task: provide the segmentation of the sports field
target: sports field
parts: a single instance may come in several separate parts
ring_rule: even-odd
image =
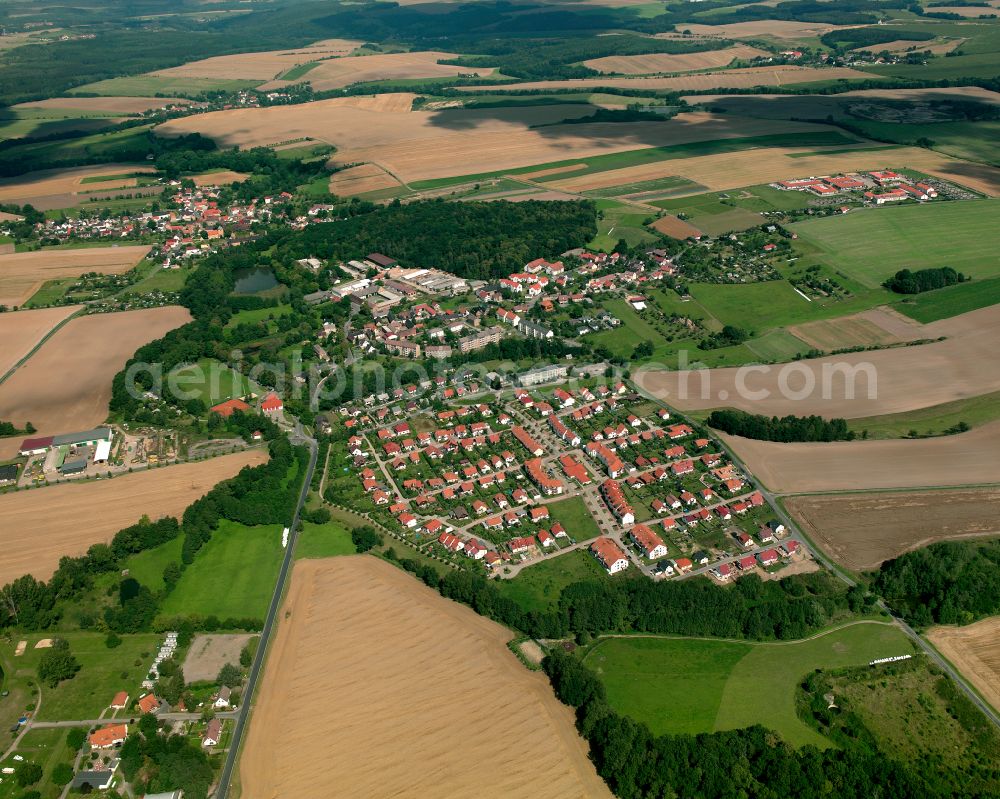
[[[846,273],[865,285],[874,288],[898,270],[950,266],[974,278],[1000,277],[1000,203],[989,200],[948,202],[859,210],[843,216],[833,216],[796,223],[789,227],[805,242],[818,248],[821,261]]]
[[[223,519],[209,542],[205,544],[161,606],[160,615],[166,617],[177,615],[214,615],[221,619],[229,617],[251,617],[263,619],[274,590],[283,553],[281,543],[282,525],[263,525],[250,527]]]
[[[177,396],[188,398],[198,398],[210,406],[234,397],[242,397],[251,392],[260,392],[260,387],[244,375],[217,360],[209,358],[201,358],[197,363],[177,368],[167,376],[165,383],[167,391],[174,391],[174,385],[178,390]],[[277,309],[266,309],[273,312]]]
[[[912,652],[908,639],[894,627],[883,623],[860,622],[800,642],[756,643],[705,639],[624,637],[602,639],[586,654],[584,662],[601,675],[612,707],[649,725],[653,733],[696,733],[739,728],[759,724],[778,732],[786,741],[795,745],[812,744],[823,748],[831,743],[797,718],[794,705],[795,691],[800,679],[814,669],[867,664],[872,659]]]

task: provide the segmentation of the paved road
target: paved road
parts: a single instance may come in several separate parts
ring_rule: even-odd
[[[880,609],[889,614],[898,628],[911,639],[923,653],[942,669],[995,726],[1000,728],[1000,716],[994,708],[982,699],[960,673],[949,663],[919,634],[882,600],[878,599],[876,604]],[[838,566],[817,546],[804,534],[795,522],[779,503],[780,495],[766,489],[758,482],[762,494],[793,537],[806,543],[813,556],[824,566],[849,586],[853,586],[857,583]],[[721,445],[733,463],[747,475],[754,474],[725,442],[721,441]],[[660,400],[636,386],[637,391],[658,404],[665,405]],[[691,422],[674,408],[668,408],[671,412]]]
[[[290,437],[293,444],[306,444],[309,448],[309,462],[296,508],[291,523],[288,543],[254,659],[243,694],[243,704],[235,715],[235,727],[215,795],[215,799],[226,799],[238,758],[241,742],[248,720],[251,703],[280,605],[286,581],[293,562],[294,549],[298,538],[300,515],[309,491],[318,456],[318,443],[303,431],[301,423],[297,422],[294,431]]]
[[[126,722],[133,723],[138,720],[138,716],[127,714],[116,717],[108,717],[92,719],[51,721],[35,721],[30,724],[31,728],[54,728],[77,727],[81,726],[88,727]],[[197,713],[170,712],[156,714],[159,721],[197,721],[201,719],[201,714]],[[236,719],[240,712],[241,711],[228,711],[216,714],[217,719]]]

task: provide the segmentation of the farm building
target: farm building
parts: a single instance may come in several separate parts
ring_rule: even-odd
[[[99,427],[89,430],[59,435],[25,439],[20,445],[19,454],[23,456],[44,454],[49,448],[62,447],[98,446],[103,442],[110,444],[112,437],[112,431],[110,427]]]

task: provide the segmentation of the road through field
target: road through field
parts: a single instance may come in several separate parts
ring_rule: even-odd
[[[586,757],[586,745],[576,734],[571,710],[557,701],[543,675],[527,671],[505,646],[512,633],[459,604],[445,599],[403,571],[373,557],[298,561],[257,704],[241,762],[243,796],[252,799],[277,796],[452,797],[604,797],[610,794]],[[512,767],[492,768],[488,779],[467,764],[509,760],[511,751],[531,750]],[[360,769],[361,762],[379,765]],[[322,761],[323,770],[309,767]]]

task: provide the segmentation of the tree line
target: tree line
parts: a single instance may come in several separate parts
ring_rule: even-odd
[[[985,542],[963,541],[940,542],[902,555],[883,564],[874,576],[872,590],[881,595],[892,609],[900,614],[915,627],[924,628],[934,624],[966,624],[1000,612],[1000,541]]]
[[[908,269],[901,269],[883,283],[884,287],[896,293],[903,294],[917,294],[942,288],[964,282],[968,279],[965,275],[950,267],[921,269],[914,272]]]
[[[849,441],[855,439],[855,433],[849,429],[846,420],[842,418],[825,419],[817,415],[802,417],[791,415],[783,417],[752,414],[735,409],[712,410],[706,421],[708,426],[730,434],[750,439],[783,442],[816,442]]]

